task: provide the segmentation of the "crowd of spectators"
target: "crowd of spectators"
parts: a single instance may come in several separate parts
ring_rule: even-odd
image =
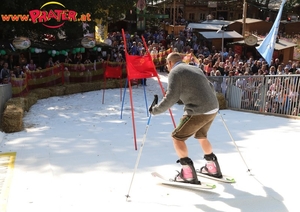
[[[288,74],[298,74],[300,69],[300,61],[289,61],[285,64],[277,58],[268,65],[266,61],[262,58],[255,58],[251,56],[248,58],[242,57],[242,55],[236,54],[231,47],[227,48],[226,47],[222,50],[218,49],[214,46],[209,46],[205,40],[200,40],[197,34],[187,29],[175,36],[174,33],[167,34],[165,30],[150,31],[146,30],[141,34],[135,33],[131,36],[128,31],[125,34],[127,45],[127,49],[130,54],[139,55],[144,54],[145,48],[144,48],[141,36],[145,38],[149,50],[155,57],[159,52],[164,51],[170,48],[174,51],[184,54],[191,54],[194,56],[191,60],[189,64],[198,66],[209,76],[215,76],[217,70],[220,71],[221,75],[232,76],[241,74],[244,75],[265,75]],[[124,43],[120,32],[111,32],[108,37],[112,42],[113,51],[110,58],[111,61],[117,61],[118,56],[122,56],[124,60]]]
[[[220,74],[216,71],[219,71],[222,76],[253,75],[265,75],[288,74],[299,74],[300,66],[300,61],[290,61],[286,64],[282,63],[277,57],[269,66],[262,58],[255,58],[251,56],[248,59],[241,55],[235,53],[231,47],[222,49],[212,46],[206,41],[202,39],[194,32],[188,29],[187,29],[176,35],[172,32],[169,34],[164,30],[153,30],[155,31],[146,30],[140,34],[136,33],[130,34],[127,30],[125,33],[128,53],[134,55],[142,55],[146,52],[142,40],[143,35],[149,50],[154,59],[157,59],[159,53],[171,49],[180,53],[193,55],[189,61],[191,65],[195,65],[202,69],[206,74],[208,76],[214,76]],[[101,51],[96,54],[98,54],[97,58],[89,58],[89,53],[84,54],[78,53],[74,54],[69,54],[64,61],[55,60],[56,62],[52,61],[53,57],[49,57],[49,60],[45,62],[45,68],[53,66],[57,63],[61,62],[77,64],[85,64],[94,62],[94,60],[99,61],[103,61],[105,60],[117,62],[124,62],[125,60],[124,44],[121,32],[114,32],[108,33],[108,38],[111,42],[111,48],[107,51]],[[20,54],[19,63],[12,67],[11,65],[11,57],[7,55],[0,60],[1,70],[6,61],[9,65],[8,69],[13,71],[17,77],[23,76],[24,71],[29,70],[33,71],[42,67],[37,67],[33,60],[27,61],[30,60],[23,55],[25,54]],[[164,61],[160,61],[159,67],[163,65]],[[165,70],[163,66],[160,70],[161,71]],[[0,73],[0,78],[3,78]]]
[[[164,30],[153,30],[155,31],[146,30],[140,34],[136,32],[132,34],[125,30],[125,37],[127,45],[126,48],[129,54],[134,55],[145,55],[146,49],[141,38],[144,37],[148,49],[160,72],[165,71],[165,62],[164,57],[160,57],[168,49],[182,53],[183,57],[189,55],[188,60],[189,64],[196,66],[203,70],[206,75],[214,82],[216,91],[224,93],[224,81],[223,77],[237,76],[239,77],[254,76],[267,76],[300,74],[300,61],[289,61],[285,64],[277,58],[273,60],[270,65],[262,58],[255,58],[252,56],[247,57],[238,54],[230,47],[225,46],[223,50],[210,45],[207,41],[199,38],[196,33],[187,29],[176,35],[172,32],[169,34]],[[61,62],[75,64],[88,64],[97,61],[125,62],[125,47],[121,32],[112,32],[108,34],[108,38],[111,42],[111,49],[98,52],[96,58],[90,58],[90,54],[80,54],[82,53],[70,54],[65,57],[64,61],[57,60],[53,63],[53,58],[49,57],[45,64],[45,68],[51,67]],[[11,77],[24,77],[24,74],[27,70],[34,71],[40,68],[36,66],[33,60],[29,60],[22,54],[20,54],[18,65],[12,66],[11,57],[6,54],[0,61],[1,70],[0,75],[1,83],[8,83]],[[252,81],[254,80],[248,77],[247,81],[237,78],[235,85],[244,90],[249,89],[249,87],[259,88],[260,83]],[[273,110],[280,107],[273,107],[272,98],[269,98],[269,106],[267,110]],[[283,80],[279,84],[284,87],[285,93],[289,93],[287,89],[287,82]],[[296,85],[291,82],[294,87],[299,94],[299,83]],[[243,98],[253,97],[256,94],[245,94]],[[296,105],[299,106],[299,95],[293,94],[293,96],[297,96]],[[289,85],[288,90],[293,90]],[[272,85],[273,81],[268,84]]]
[[[127,44],[127,49],[130,54],[139,55],[143,55],[145,50],[141,37],[142,35],[145,39],[150,53],[155,60],[159,53],[169,49],[183,54],[183,57],[189,54],[188,61],[190,65],[194,65],[202,69],[207,76],[214,84],[216,91],[225,94],[229,83],[242,90],[242,94],[241,98],[242,102],[241,108],[291,115],[295,115],[299,114],[299,100],[300,89],[299,76],[291,77],[295,74],[300,74],[300,61],[294,61],[290,60],[285,64],[277,58],[271,61],[270,65],[262,58],[254,58],[253,56],[245,57],[234,52],[231,47],[222,49],[218,49],[214,46],[210,46],[204,40],[200,40],[196,33],[189,30],[180,31],[179,35],[168,34],[163,30],[150,32],[149,30],[145,30],[143,34],[139,35],[135,32],[132,36],[127,32],[125,33]],[[113,46],[116,50],[116,55],[121,55],[124,59],[124,43],[120,32],[114,32],[109,35]],[[236,76],[233,80],[229,81],[229,76]],[[158,66],[160,71],[164,71],[163,66]],[[116,57],[113,55],[110,59],[114,62]]]

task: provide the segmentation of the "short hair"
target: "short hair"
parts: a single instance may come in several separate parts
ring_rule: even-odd
[[[182,59],[181,55],[177,52],[174,52],[170,53],[167,57],[167,61],[170,61],[174,63],[181,61],[182,61]]]

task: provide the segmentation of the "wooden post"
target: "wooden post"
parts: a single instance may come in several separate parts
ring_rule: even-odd
[[[245,29],[246,23],[247,9],[247,4],[246,0],[244,0],[243,9],[243,21],[242,34],[244,38],[245,36]]]

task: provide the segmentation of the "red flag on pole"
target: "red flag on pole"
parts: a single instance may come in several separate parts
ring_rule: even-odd
[[[152,60],[152,58],[148,50],[148,48],[143,36],[142,37],[143,44],[145,49],[146,49],[146,54],[141,56],[135,55],[129,55],[127,50],[127,46],[125,34],[123,28],[122,30],[122,35],[124,43],[125,53],[126,62],[127,78],[129,85],[130,100],[132,116],[133,131],[134,135],[134,140],[135,150],[137,150],[136,133],[134,115],[134,108],[132,96],[131,80],[134,79],[143,79],[147,78],[156,77],[160,86],[163,95],[165,94],[164,90],[156,70],[156,68]],[[176,126],[171,110],[169,109],[170,114],[174,127],[176,127]]]

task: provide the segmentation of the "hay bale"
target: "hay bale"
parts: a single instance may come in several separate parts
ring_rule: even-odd
[[[33,97],[38,99],[38,94],[34,93],[30,91],[27,95],[27,97]]]
[[[221,93],[216,93],[217,98],[219,103],[219,109],[221,110],[222,109],[226,109],[227,107],[226,100],[223,94]]]
[[[82,92],[88,92],[91,91],[98,90],[102,87],[100,87],[97,89],[96,90],[96,85],[95,87],[94,83],[90,83],[86,82],[85,83],[81,83],[81,88]]]
[[[102,84],[102,82],[94,82],[88,83],[90,82],[83,82],[85,83],[81,83],[81,89],[83,92],[96,91],[101,90]]]
[[[6,133],[18,132],[22,130],[23,128],[23,116],[24,112],[22,108],[14,105],[8,105],[4,111],[2,119],[2,130]]]
[[[31,106],[35,104],[36,102],[37,104],[38,96],[36,93],[31,93],[31,92],[27,95],[26,99],[27,97],[28,107],[30,110]]]
[[[82,91],[82,89],[80,84],[67,84],[69,85],[64,85],[65,89],[66,87],[65,92],[66,95],[72,94],[79,93],[83,92]]]
[[[90,83],[89,87],[90,85],[92,90],[92,91],[101,90],[103,83],[102,81],[97,81],[99,82],[94,82]]]
[[[61,96],[65,95],[65,93],[66,87],[62,86],[56,86],[54,87],[50,87],[49,89],[52,97],[53,96]]]
[[[106,82],[106,89],[120,88],[119,87],[120,83],[119,79],[107,79]],[[104,89],[104,81],[102,84],[102,88]]]
[[[23,111],[29,111],[28,99],[23,97],[15,97],[17,98],[12,98],[8,100],[5,104],[5,105],[4,109],[5,108],[10,105],[14,105],[23,109]]]
[[[38,97],[38,99],[42,99],[49,98],[51,95],[51,91],[49,89],[39,88],[31,91],[32,93],[36,93]]]

